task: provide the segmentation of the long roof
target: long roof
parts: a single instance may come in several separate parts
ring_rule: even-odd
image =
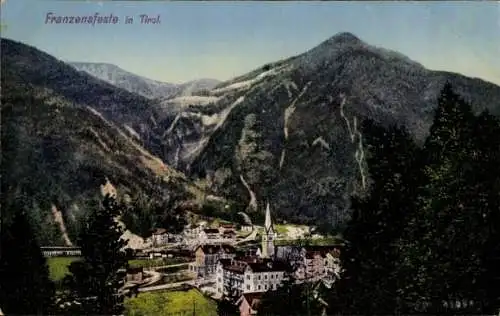
[[[227,244],[220,244],[216,245],[210,244],[205,244],[197,247],[196,249],[197,251],[200,247],[204,253],[207,254],[213,254],[217,253],[221,251],[228,253],[235,253],[236,249],[232,246]]]

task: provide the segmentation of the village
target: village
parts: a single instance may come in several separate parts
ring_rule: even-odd
[[[145,292],[164,291],[174,291],[194,289],[209,299],[217,301],[225,299],[236,305],[242,315],[253,315],[264,293],[276,290],[286,281],[301,283],[307,282],[315,288],[325,286],[329,289],[340,276],[341,268],[339,257],[342,246],[340,242],[320,245],[306,242],[307,231],[296,228],[292,236],[283,232],[278,233],[277,225],[273,223],[269,203],[265,211],[265,226],[249,225],[238,225],[226,222],[210,223],[203,221],[187,225],[180,234],[172,234],[163,228],[156,228],[150,237],[146,239],[142,245],[133,250],[134,260],[129,261],[130,266],[127,270],[127,277],[123,292],[130,297],[136,297]],[[79,248],[53,247],[44,247],[43,252],[46,257],[71,256],[79,256]],[[321,238],[316,235],[315,239]]]

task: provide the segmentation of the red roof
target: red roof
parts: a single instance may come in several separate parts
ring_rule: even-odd
[[[247,293],[243,294],[243,297],[247,302],[252,309],[255,310],[257,309],[260,303],[264,293],[262,292],[253,292],[251,293]]]
[[[167,230],[163,228],[156,228],[153,233],[153,235],[161,235],[167,233]]]

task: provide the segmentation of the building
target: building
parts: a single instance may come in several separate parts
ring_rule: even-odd
[[[143,267],[137,267],[135,268],[128,268],[126,274],[127,272],[126,277],[127,282],[139,282],[139,283],[143,281]]]
[[[153,232],[151,238],[151,242],[153,247],[157,247],[162,246],[168,243],[169,239],[169,234],[168,234],[166,229],[162,228],[156,228]]]
[[[325,257],[325,263],[326,275],[331,276],[335,279],[336,279],[340,278],[340,274],[342,270],[340,262],[340,251],[339,249],[335,249],[332,251],[327,253]]]
[[[240,316],[246,316],[255,315],[257,314],[257,310],[262,299],[263,294],[262,292],[259,292],[255,293],[244,293],[236,303],[239,306]]]
[[[340,261],[339,257],[340,251],[338,246],[278,246],[276,249],[276,258],[282,260],[287,261],[290,265],[292,270],[294,271],[295,277],[298,281],[315,281],[324,278],[331,278],[335,279],[340,277]]]
[[[229,245],[215,245],[206,244],[198,246],[195,250],[195,262],[190,264],[189,267],[190,272],[194,274],[197,277],[206,277],[215,276],[218,261],[221,259],[230,259],[235,257],[236,253],[235,248]]]
[[[252,232],[253,230],[253,225],[242,225],[241,227],[241,231],[248,232]]]
[[[232,231],[224,231],[222,234],[222,238],[229,239],[235,239],[236,237],[237,236],[235,231],[231,230]]]
[[[288,270],[288,266],[286,262],[273,260],[267,258],[247,257],[242,257],[229,260],[220,260],[217,266],[216,286],[217,292],[221,295],[233,297],[238,297],[244,293],[257,292],[265,292],[269,290],[276,290],[281,284],[286,277]]]
[[[270,208],[269,203],[267,203],[266,212],[265,216],[264,231],[262,237],[262,250],[261,250],[263,258],[267,258],[274,257],[275,253],[274,245],[274,241],[276,237],[276,233],[272,222]]]
[[[226,232],[234,232],[236,228],[234,224],[225,223],[221,223],[219,226],[219,232],[220,234],[224,234]]]
[[[81,256],[81,249],[78,247],[53,246],[47,246],[49,247],[40,247],[42,252],[45,257],[62,256]]]
[[[206,241],[220,238],[221,237],[218,229],[207,228],[205,229],[204,229],[200,232],[198,237],[200,241]]]

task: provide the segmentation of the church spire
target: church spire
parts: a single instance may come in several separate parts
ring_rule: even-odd
[[[272,221],[271,219],[270,206],[268,201],[267,204],[265,218],[265,225],[264,225],[266,232],[270,230],[272,227]]]
[[[270,207],[269,202],[267,202],[264,227],[264,232],[262,238],[262,250],[261,255],[264,259],[265,258],[273,257],[275,252],[274,247],[274,241],[275,235],[274,228],[272,223]]]

